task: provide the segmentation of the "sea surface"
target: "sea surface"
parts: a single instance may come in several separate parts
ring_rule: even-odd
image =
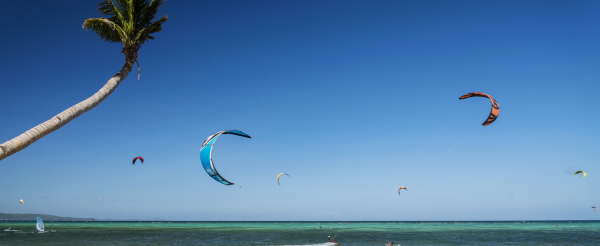
[[[335,236],[335,242],[343,246],[384,245],[393,241],[395,245],[569,245],[600,245],[600,221],[506,221],[470,222],[464,221],[450,222],[277,222],[107,222],[45,222],[46,233],[38,233],[35,228],[35,222],[0,222],[0,245],[184,245],[328,245],[328,236]],[[10,226],[14,231],[2,231]]]

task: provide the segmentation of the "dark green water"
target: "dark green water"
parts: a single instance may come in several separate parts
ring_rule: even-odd
[[[0,222],[0,228],[5,229],[11,226],[14,231],[0,231],[0,245],[326,245],[327,237],[337,235],[335,241],[343,245],[384,245],[392,241],[397,245],[580,245],[600,245],[600,221],[583,222],[579,221],[547,221],[543,222],[459,222],[455,224],[451,222],[352,222],[348,224],[339,222],[62,222],[46,223],[46,233],[35,233],[35,222]],[[320,225],[324,229],[317,229]]]

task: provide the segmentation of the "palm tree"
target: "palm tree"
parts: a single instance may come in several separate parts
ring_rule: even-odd
[[[168,19],[166,15],[156,21],[152,22],[159,8],[165,0],[105,0],[98,5],[98,9],[109,18],[91,18],[84,21],[83,28],[94,31],[104,40],[110,42],[119,42],[123,44],[122,52],[125,56],[125,63],[120,71],[111,78],[100,90],[90,97],[20,135],[0,145],[0,160],[5,158],[23,149],[44,136],[58,129],[77,117],[95,107],[110,95],[127,76],[137,61],[137,52],[146,41],[154,39],[151,34],[162,31],[162,23]]]

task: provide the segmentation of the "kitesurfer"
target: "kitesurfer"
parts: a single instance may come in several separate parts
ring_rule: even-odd
[[[388,244],[386,245],[393,246],[394,244],[395,243],[391,242]]]
[[[328,238],[331,243],[336,243],[332,240],[334,239],[330,236],[328,236]]]

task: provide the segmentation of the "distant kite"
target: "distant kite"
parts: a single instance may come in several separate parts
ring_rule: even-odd
[[[595,206],[590,207],[594,209],[595,212],[597,209]]]
[[[490,99],[492,104],[492,108],[490,113],[488,117],[484,123],[481,125],[485,126],[489,125],[494,122],[497,118],[499,114],[499,109],[500,111],[499,105],[495,99],[489,95],[484,93],[478,92],[472,92],[474,93],[469,93],[464,95],[459,98],[460,100],[472,97],[485,97]]]
[[[579,173],[583,173],[583,178],[585,178],[587,174],[583,171],[578,171],[574,173],[574,175],[578,175]]]
[[[22,200],[21,198],[19,202],[22,204],[24,204],[23,198]]]
[[[220,135],[225,134],[230,134],[248,138],[252,138],[250,136],[241,131],[237,130],[228,130],[226,131],[221,131],[211,135],[204,141],[201,147],[200,152],[200,159],[204,169],[210,177],[221,183],[225,185],[231,185],[235,184],[224,179],[217,171],[214,165],[212,158],[212,150],[215,142]]]
[[[288,176],[289,178],[290,176],[288,174],[284,173],[279,173],[281,174],[277,175],[277,182],[280,186],[279,180],[280,176],[282,176],[284,174]]]
[[[399,188],[398,193],[400,196],[400,190],[405,189],[403,190],[407,190],[407,188],[403,186]]]
[[[139,156],[137,157],[135,157],[132,162],[133,164],[134,165],[137,159],[140,159],[141,163],[145,162],[144,161],[143,157]]]

